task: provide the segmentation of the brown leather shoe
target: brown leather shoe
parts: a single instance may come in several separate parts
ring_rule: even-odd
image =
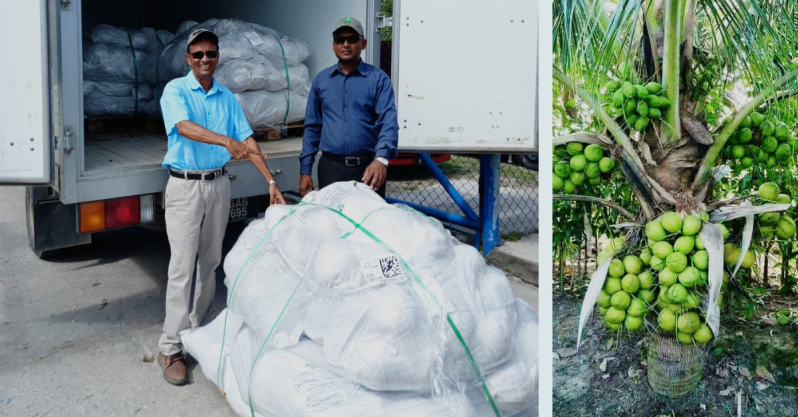
[[[179,386],[187,383],[187,370],[183,360],[183,356],[181,352],[170,356],[166,356],[159,352],[159,363],[163,370],[163,377],[168,383]]]

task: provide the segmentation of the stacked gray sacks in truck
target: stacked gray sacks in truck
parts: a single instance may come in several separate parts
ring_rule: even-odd
[[[185,349],[200,363],[203,373],[221,389],[237,414],[267,417],[304,416],[537,416],[538,379],[537,318],[531,307],[515,296],[503,271],[487,265],[476,248],[459,242],[437,221],[403,205],[390,205],[361,183],[337,183],[306,195],[298,206],[274,205],[244,230],[224,262],[229,307],[207,326],[180,332]]]
[[[251,126],[256,127],[282,125],[303,120],[311,81],[307,68],[303,63],[310,55],[310,50],[305,42],[285,37],[278,32],[265,26],[233,19],[212,19],[201,23],[189,21],[182,23],[173,42],[156,49],[151,55],[146,68],[147,79],[158,86],[159,94],[167,82],[175,78],[185,76],[190,70],[185,60],[187,36],[193,31],[202,28],[214,31],[219,38],[220,59],[214,76],[217,82],[230,89],[235,95],[242,107]],[[156,101],[147,107],[147,113],[154,116],[161,114]]]
[[[145,108],[154,98],[154,86],[147,81],[144,71],[149,54],[163,44],[170,42],[174,37],[170,32],[146,27],[139,30],[116,28],[109,25],[102,24],[94,27],[91,31],[89,39],[85,40],[83,46],[83,76],[84,112],[86,117],[111,116],[128,116],[143,113]]]

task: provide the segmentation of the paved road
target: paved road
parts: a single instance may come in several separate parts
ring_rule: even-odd
[[[164,234],[137,227],[96,235],[92,245],[69,249],[52,261],[40,261],[30,251],[26,234],[22,188],[0,187],[0,416],[171,416],[235,416],[213,384],[204,378],[199,367],[191,364],[191,383],[184,387],[173,387],[163,381],[159,366],[150,360],[157,352],[157,341],[162,326],[169,247]],[[513,285],[517,292],[537,306],[537,289],[514,280]],[[226,254],[243,228],[241,224],[228,227],[225,245]],[[212,316],[224,307],[224,292],[219,290]],[[223,273],[220,268],[216,288],[223,289]]]

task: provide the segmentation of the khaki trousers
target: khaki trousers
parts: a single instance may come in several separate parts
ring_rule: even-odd
[[[160,352],[168,356],[183,351],[179,332],[190,327],[200,326],[204,317],[211,308],[215,294],[216,270],[221,260],[223,240],[229,216],[231,188],[229,178],[225,175],[212,181],[187,180],[170,177],[165,192],[166,207],[165,212],[166,227],[171,251],[171,256],[168,271],[165,320],[162,335],[159,342]],[[190,313],[192,279],[196,263],[197,268],[193,308]]]

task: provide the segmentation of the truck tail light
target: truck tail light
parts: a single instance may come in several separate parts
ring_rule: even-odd
[[[106,201],[105,220],[105,228],[108,229],[134,225],[140,223],[140,196],[110,200]]]
[[[80,233],[89,233],[104,230],[105,228],[105,201],[97,201],[99,202],[82,203],[80,206]]]
[[[152,222],[154,217],[154,200],[152,195],[128,197],[117,199],[85,203],[80,204],[80,233],[89,233],[128,226],[136,225],[142,223]]]

